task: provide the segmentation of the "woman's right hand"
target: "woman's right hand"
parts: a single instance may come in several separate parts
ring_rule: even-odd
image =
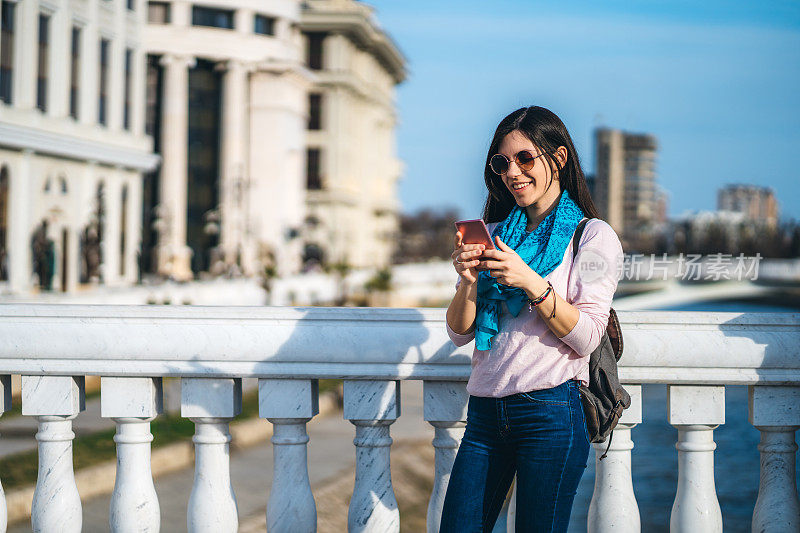
[[[480,262],[478,258],[481,256],[485,247],[483,244],[464,244],[462,241],[462,233],[456,232],[454,241],[455,247],[454,251],[451,255],[455,269],[461,278],[461,282],[470,285],[474,284],[477,280],[478,272],[476,268]]]

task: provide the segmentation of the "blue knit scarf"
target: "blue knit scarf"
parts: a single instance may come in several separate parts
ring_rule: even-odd
[[[493,244],[497,245],[494,236],[499,236],[504,243],[514,250],[535,272],[544,277],[555,269],[562,261],[565,251],[578,224],[585,214],[564,189],[561,195],[557,206],[544,218],[533,232],[527,233],[526,228],[528,220],[525,209],[515,205],[509,215],[493,231]],[[490,276],[488,271],[479,271],[478,276],[478,283],[476,319],[476,349],[481,350],[489,350],[492,344],[492,340],[499,330],[498,320],[502,302],[505,302],[510,313],[516,317],[527,301],[527,295],[522,289],[497,283],[496,278]]]

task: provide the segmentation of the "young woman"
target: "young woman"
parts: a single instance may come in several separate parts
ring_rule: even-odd
[[[455,295],[447,311],[447,332],[457,347],[476,340],[468,386],[469,398],[466,429],[451,474],[443,508],[440,533],[491,532],[515,473],[517,478],[516,532],[566,532],[577,486],[585,468],[590,447],[577,384],[588,384],[588,360],[605,330],[622,260],[622,246],[612,227],[600,219],[589,194],[573,142],[562,121],[549,110],[536,106],[517,110],[501,120],[490,146],[484,172],[488,193],[483,216],[497,249],[462,242],[461,234],[456,232],[453,264],[459,276]],[[572,238],[578,223],[588,216],[576,258],[572,257]]]

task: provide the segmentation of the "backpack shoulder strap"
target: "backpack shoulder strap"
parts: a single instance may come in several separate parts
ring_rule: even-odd
[[[573,240],[572,245],[573,243],[573,259],[576,257],[581,236],[582,236],[583,231],[586,224],[590,219],[587,218],[581,221],[580,221],[574,233]]]
[[[623,342],[621,328],[615,311],[612,307],[610,310],[609,319],[606,331],[609,337],[616,361],[618,361],[621,357],[623,349]],[[591,219],[587,218],[579,222],[574,234],[572,243],[573,245],[573,261],[577,254],[579,243],[586,223]]]

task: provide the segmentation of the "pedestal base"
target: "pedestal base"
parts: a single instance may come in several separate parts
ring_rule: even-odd
[[[194,278],[191,268],[192,249],[187,246],[183,246],[178,248],[169,246],[160,247],[158,255],[159,274],[177,281],[190,281]]]

